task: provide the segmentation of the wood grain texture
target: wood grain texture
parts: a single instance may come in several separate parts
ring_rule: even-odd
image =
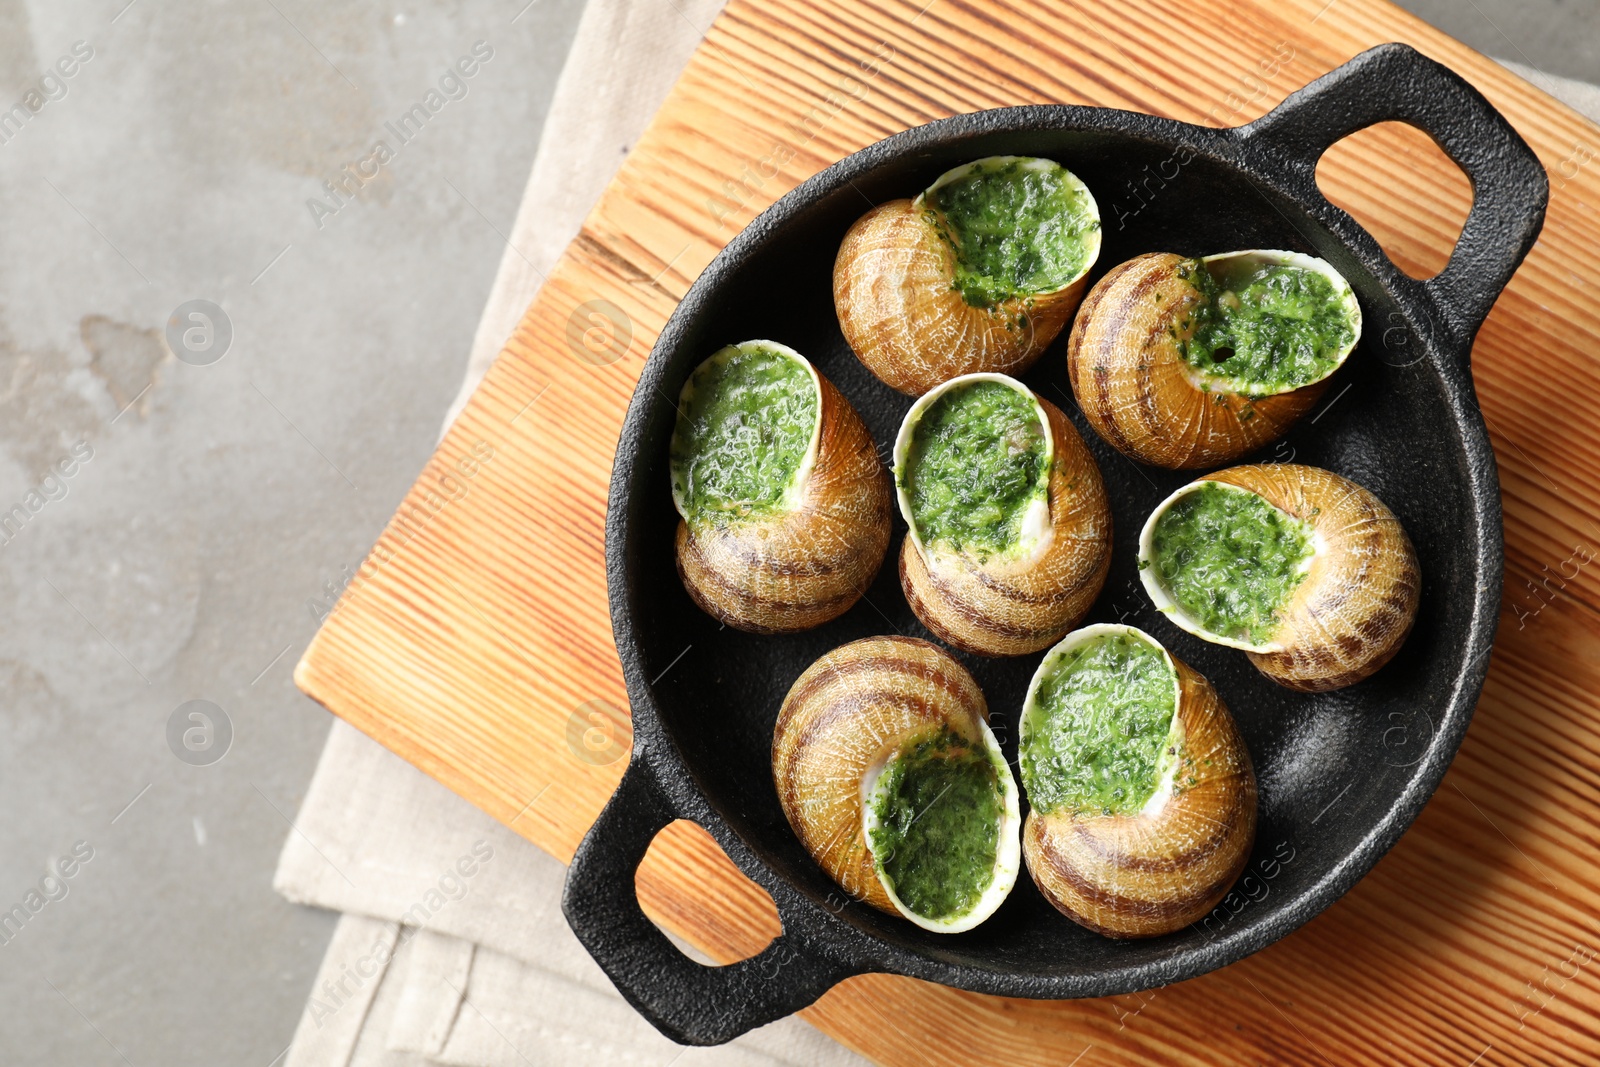
[[[1483,328],[1474,355],[1476,380],[1501,467],[1507,550],[1506,595],[1495,657],[1475,721],[1451,772],[1413,829],[1354,891],[1295,935],[1228,969],[1152,993],[1076,1002],[1004,1001],[882,975],[849,980],[804,1014],[816,1025],[881,1063],[1597,1063],[1600,1054],[1600,774],[1600,524],[1600,315],[1596,308],[1600,130],[1493,63],[1377,0],[1119,5],[1051,0],[733,1],[708,37],[300,664],[295,677],[308,694],[565,861],[622,774],[604,731],[626,744],[626,727],[591,724],[586,701],[627,705],[608,622],[603,565],[603,506],[617,430],[650,344],[692,279],[743,224],[808,175],[886,134],[959,111],[1030,102],[1091,103],[1225,126],[1254,119],[1292,90],[1377,42],[1400,39],[1451,66],[1479,87],[1533,145],[1552,176],[1546,231]],[[1403,270],[1425,276],[1443,265],[1471,192],[1427,140],[1385,125],[1348,139],[1326,156],[1318,176],[1329,196],[1366,222]],[[719,959],[749,955],[777,932],[775,911],[696,827],[678,823],[660,837],[638,877],[650,913]],[[608,299],[632,324],[626,350],[611,358],[581,305]]]

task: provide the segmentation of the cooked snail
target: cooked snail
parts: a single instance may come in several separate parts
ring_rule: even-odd
[[[833,293],[840,325],[851,348],[869,369],[892,388],[916,396],[958,375],[976,372],[1022,373],[1066,325],[1079,302],[1102,241],[1099,214],[1093,195],[1073,173],[1049,159],[997,155],[947,171],[914,200],[899,199],[872,209],[849,229],[834,262]]]
[[[1245,465],[1214,473],[1181,488],[1156,507],[1141,532],[1139,563],[1143,584],[1157,607],[1180,627],[1208,641],[1245,650],[1259,671],[1288,688],[1311,692],[1345,687],[1374,673],[1394,656],[1410,631],[1419,604],[1420,574],[1413,546],[1395,515],[1369,491],[1332,472],[1300,464]]]
[[[1036,886],[1056,908],[1083,926],[1111,937],[1148,937],[1179,930],[1213,909],[1242,871],[1253,845],[1257,816],[1257,791],[1249,754],[1228,711],[1209,682],[1137,628],[1102,623],[1073,632],[1048,652],[1030,683],[1019,730],[1020,771],[1031,809],[1023,829],[1023,855]]]
[[[1016,380],[996,373],[961,376],[927,393],[911,407],[898,433],[893,456],[899,507],[910,528],[900,553],[900,583],[915,614],[940,639],[967,652],[991,656],[1028,654],[1053,644],[1082,618],[1100,591],[1110,563],[1111,516],[1100,473],[1079,435],[1060,411]]]
[[[1108,442],[1132,458],[1167,468],[1197,468],[1228,462],[1278,438],[1322,396],[1327,378],[1344,362],[1360,337],[1361,312],[1349,284],[1325,261],[1293,252],[1253,249],[1195,259],[1165,253],[1145,254],[1113,268],[1083,300],[1068,342],[1068,368],[1075,395],[1090,425]]]
[[[976,927],[1009,895],[1020,865],[1017,786],[988,724],[988,709],[978,684],[959,663],[931,643],[911,638],[879,637],[854,641],[822,656],[797,679],[781,706],[773,738],[773,775],[781,805],[798,838],[818,863],[849,895],[934,932],[954,933]]]
[[[870,583],[888,546],[891,490],[871,436],[850,403],[796,351],[771,341],[751,341],[721,349],[695,369],[682,389],[670,453],[673,500],[682,518],[676,534],[676,565],[689,595],[703,610],[731,626],[756,633],[794,632],[819,625],[849,610]]]

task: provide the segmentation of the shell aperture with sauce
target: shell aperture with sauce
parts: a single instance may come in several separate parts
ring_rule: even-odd
[[[962,374],[984,372],[1016,374],[1028,369],[1067,323],[1081,299],[1101,242],[1100,216],[1093,195],[1073,173],[1051,159],[995,155],[948,170],[914,199],[898,199],[878,206],[859,219],[846,234],[835,261],[832,292],[841,328],[856,356],[888,386],[914,396]]]
[[[988,709],[978,684],[962,666],[937,646],[913,638],[879,637],[853,641],[822,656],[797,679],[784,701],[773,732],[773,776],[780,803],[795,834],[826,873],[852,896],[934,932],[951,933],[971,929],[992,914],[1008,896],[1020,867],[1019,804],[1015,781],[988,724]]]
[[[1139,566],[1143,585],[1157,607],[1181,628],[1208,641],[1244,650],[1258,670],[1287,688],[1322,692],[1352,684],[1375,673],[1399,651],[1416,617],[1422,581],[1415,551],[1399,520],[1374,494],[1346,478],[1319,468],[1291,463],[1232,467],[1183,486],[1155,508],[1141,532]]]
[[[1031,808],[1023,830],[1023,853],[1034,883],[1058,910],[1083,926],[1111,937],[1149,937],[1179,930],[1214,908],[1240,873],[1253,844],[1257,815],[1256,786],[1249,754],[1228,711],[1211,684],[1142,631],[1124,625],[1100,624],[1074,631],[1049,651],[1032,679],[1024,705],[1019,734],[1020,771]]]
[[[891,488],[869,432],[846,398],[797,351],[771,341],[750,341],[721,349],[692,371],[681,392],[669,457],[673,500],[681,517],[675,540],[676,565],[686,589],[699,607],[730,626],[756,633],[794,632],[819,625],[849,610],[870,583],[888,546]]]
[[[1101,589],[1110,561],[1111,516],[1100,473],[1081,438],[1060,411],[1011,377],[977,373],[953,379],[922,396],[905,416],[895,444],[895,479],[900,509],[910,528],[900,554],[901,586],[914,613],[942,640],[963,650],[988,656],[1028,654],[1050,646],[1080,620]]]
[[[1073,325],[1068,346],[1068,367],[1074,391],[1089,423],[1110,444],[1135,459],[1166,468],[1185,469],[1226,463],[1277,439],[1321,398],[1327,381],[1353,351],[1361,332],[1361,310],[1347,281],[1323,260],[1287,250],[1246,250],[1193,259],[1163,252],[1141,255],[1110,270],[1086,297]]]

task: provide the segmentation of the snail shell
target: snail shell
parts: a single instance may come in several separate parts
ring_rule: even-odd
[[[988,710],[982,692],[970,674],[946,652],[923,640],[900,637],[873,637],[852,642],[823,655],[798,678],[784,700],[773,734],[773,776],[783,811],[802,844],[823,869],[853,897],[935,932],[957,932],[973,927],[993,913],[1010,893],[1020,865],[1019,808],[1016,784],[988,724]],[[887,764],[909,747],[946,729],[988,757],[999,793],[999,824],[991,882],[969,911],[940,919],[916,914],[899,898],[870,842],[872,797]]]
[[[755,633],[789,633],[815,627],[844,613],[862,596],[882,562],[890,532],[890,485],[872,437],[849,401],[803,357],[788,347],[768,341],[751,341],[720,350],[700,367],[755,351],[777,352],[804,367],[817,392],[816,417],[807,448],[777,509],[746,515],[736,509],[713,517],[697,516],[689,505],[685,469],[678,456],[683,423],[700,369],[691,375],[681,394],[679,428],[674,434],[673,501],[682,517],[676,532],[676,565],[687,592],[700,608],[731,627]]]
[[[900,199],[878,206],[860,218],[847,233],[836,258],[833,275],[834,300],[841,328],[853,351],[872,372],[892,388],[914,396],[958,375],[977,372],[1021,373],[1032,364],[1069,321],[1086,288],[1087,274],[1099,253],[1101,238],[1098,208],[1091,193],[1071,172],[1048,160],[1003,156],[983,159],[948,171],[914,200]],[[970,303],[957,286],[958,253],[928,198],[944,186],[1015,164],[1028,169],[1057,169],[1093,224],[1081,235],[1084,257],[1080,271],[1049,291],[1016,292],[987,307]]]
[[[1179,470],[1227,463],[1279,438],[1323,396],[1327,379],[1345,361],[1359,339],[1361,312],[1348,283],[1327,262],[1297,253],[1271,250],[1250,250],[1192,259],[1168,253],[1143,254],[1114,268],[1098,282],[1082,303],[1068,342],[1068,368],[1073,390],[1086,418],[1101,437],[1128,456],[1158,466]],[[1197,269],[1239,269],[1250,265],[1299,267],[1328,277],[1353,330],[1349,342],[1330,354],[1326,373],[1296,388],[1255,388],[1222,372],[1199,372],[1183,358],[1179,347],[1197,332],[1197,312],[1209,299],[1193,279]]]
[[[1182,628],[1205,640],[1244,650],[1261,673],[1291,689],[1313,693],[1344,687],[1372,675],[1396,654],[1413,626],[1420,596],[1420,570],[1413,545],[1398,519],[1375,495],[1350,480],[1323,469],[1295,464],[1242,465],[1215,473],[1179,489],[1156,508],[1142,530],[1140,541],[1141,580],[1156,606]],[[1312,530],[1313,553],[1304,577],[1277,614],[1278,623],[1267,641],[1256,643],[1210,632],[1172,599],[1153,562],[1156,522],[1178,500],[1210,482],[1247,490]]]
[[[1183,928],[1214,908],[1240,874],[1253,847],[1257,818],[1257,789],[1249,755],[1231,716],[1210,682],[1138,629],[1119,625],[1095,625],[1073,632],[1046,655],[1029,688],[1019,734],[1019,750],[1025,754],[1042,724],[1038,698],[1042,679],[1073,649],[1111,635],[1125,635],[1159,649],[1172,670],[1176,697],[1166,756],[1154,794],[1138,810],[1116,814],[1063,806],[1049,812],[1030,810],[1023,831],[1023,853],[1031,876],[1043,895],[1070,919],[1104,935],[1121,938],[1157,936]],[[1032,802],[1035,790],[1024,754],[1024,781]]]
[[[903,421],[895,445],[895,479],[900,512],[910,528],[900,551],[899,572],[903,591],[915,614],[939,639],[963,651],[986,656],[1020,656],[1048,647],[1080,621],[1102,589],[1111,558],[1111,515],[1100,472],[1081,437],[1060,410],[1016,380],[996,373],[961,376],[927,393],[914,404]],[[983,558],[968,550],[926,543],[915,519],[906,477],[914,435],[920,419],[944,393],[979,381],[1000,381],[1023,394],[1035,403],[1048,445],[1048,494],[1029,517],[1017,553]]]

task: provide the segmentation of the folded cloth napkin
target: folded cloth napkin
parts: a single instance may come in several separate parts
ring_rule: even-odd
[[[291,901],[343,911],[285,1062],[286,1067],[520,1067],[578,1062],[829,1067],[866,1062],[796,1019],[783,1020],[718,1049],[680,1049],[656,1033],[621,1000],[566,927],[557,905],[564,870],[558,862],[346,724],[336,722],[279,865],[274,886]],[[516,223],[474,340],[465,381],[445,424],[458,413],[511,333],[542,280],[657,107],[718,10],[722,0],[589,0],[558,87]],[[1508,63],[1507,67],[1600,122],[1600,88]]]
[[[559,862],[342,721],[335,725],[279,864],[275,887],[290,900],[343,911],[285,1062],[287,1067],[482,1067],[583,1063],[839,1067],[866,1063],[796,1018],[774,1023],[719,1049],[681,1049],[657,1033],[623,1001],[565,925],[558,902],[565,869]]]
[[[286,1058],[286,1067],[488,1067],[584,1063],[832,1066],[866,1063],[799,1020],[783,1020],[718,1049],[681,1049],[657,1033],[621,999],[566,926],[558,904],[565,869],[557,861],[351,727],[336,721],[279,864],[274,887],[291,901],[343,912]],[[467,377],[445,423],[453,419],[511,333],[544,278],[655,111],[720,8],[722,0],[589,0],[555,93],[525,194],[471,351]]]

